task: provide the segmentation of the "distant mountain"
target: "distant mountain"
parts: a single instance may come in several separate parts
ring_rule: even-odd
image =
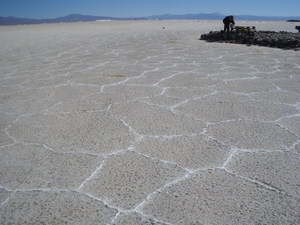
[[[215,13],[209,14],[202,13],[196,14],[191,14],[173,15],[171,14],[157,15],[146,17],[149,19],[178,19],[178,20],[182,19],[191,20],[189,19],[196,20],[207,20],[205,19],[213,20],[217,20],[222,19],[226,16],[220,13],[216,12]],[[289,17],[269,16],[263,16],[245,15],[234,15],[236,21],[237,20],[269,20],[280,21],[295,20],[299,20],[300,18],[300,17],[295,17],[293,16]]]
[[[107,20],[116,19],[112,17],[98,16],[83,15],[79,14],[72,14],[64,17],[60,17],[50,20],[47,21],[67,22],[83,22],[90,21],[103,20]]]
[[[115,20],[120,19],[122,18],[118,18],[99,16],[95,16],[76,14],[72,14],[64,17],[60,17],[52,19],[32,19],[26,18],[6,17],[0,17],[0,25],[17,25],[22,24],[20,25],[27,24],[36,24],[51,23],[70,22],[78,22],[82,21],[83,22],[101,20]]]
[[[169,14],[159,15],[155,15],[147,17],[149,19],[163,19],[161,20],[169,19],[186,20],[196,20],[211,19],[213,20],[225,18],[223,17],[225,16],[219,13],[206,14],[204,13],[200,13],[198,14],[187,14],[177,15]]]
[[[32,24],[39,23],[39,21],[34,19],[23,18],[9,17],[0,17],[0,25],[10,25],[27,24]]]
[[[84,22],[100,20],[151,20],[155,19],[168,20],[220,20],[226,16],[220,13],[216,12],[209,14],[202,13],[196,14],[189,14],[175,15],[171,14],[157,15],[142,17],[121,18],[101,16],[95,16],[76,14],[72,14],[64,17],[60,17],[52,19],[33,19],[27,18],[5,17],[0,17],[0,25],[9,25],[38,24],[49,23],[72,22],[80,22],[80,21]],[[264,16],[242,15],[235,15],[235,20],[275,20],[284,21],[291,20],[293,21],[300,20],[300,17],[278,17]]]
[[[300,15],[299,17],[293,16],[288,17],[284,16],[286,17],[280,16],[262,16],[246,15],[237,15],[236,14],[235,19],[240,20],[256,20],[273,21],[283,21],[294,20],[298,20],[300,19]]]

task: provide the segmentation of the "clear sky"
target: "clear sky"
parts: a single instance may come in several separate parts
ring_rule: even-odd
[[[11,16],[25,18],[33,18],[37,19],[48,18],[54,18],[75,13],[86,15],[121,17],[138,17],[154,15],[171,14],[184,14],[211,13],[218,12],[225,15],[243,15],[270,16],[300,16],[300,0],[213,0],[0,0],[0,16],[6,17]]]

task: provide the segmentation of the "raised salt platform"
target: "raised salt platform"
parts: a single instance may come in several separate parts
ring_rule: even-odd
[[[221,31],[212,31],[207,34],[201,35],[200,39],[212,42],[213,41],[226,42],[242,44],[255,45],[273,47],[285,49],[289,49],[300,50],[300,33],[295,33],[283,31],[279,32],[271,31],[256,31],[255,27],[237,27],[233,32],[225,33]]]

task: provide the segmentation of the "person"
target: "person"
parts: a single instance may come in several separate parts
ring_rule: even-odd
[[[231,31],[232,31],[234,24],[235,26],[234,18],[231,14],[230,16],[226,16],[223,20],[224,26],[224,32],[228,31],[227,32],[227,33],[229,32],[229,25],[231,29],[230,30]]]

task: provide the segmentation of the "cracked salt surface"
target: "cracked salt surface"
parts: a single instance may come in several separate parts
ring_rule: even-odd
[[[299,124],[300,108],[299,82],[300,78],[299,52],[258,47],[204,42],[198,40],[200,35],[214,29],[220,29],[220,22],[204,21],[108,21],[103,22],[1,27],[0,96],[0,203],[0,223],[6,224],[179,224],[300,224],[300,194],[299,190],[300,140]],[[283,28],[292,32],[294,27],[284,22],[244,22],[244,25],[253,25],[262,30]]]

